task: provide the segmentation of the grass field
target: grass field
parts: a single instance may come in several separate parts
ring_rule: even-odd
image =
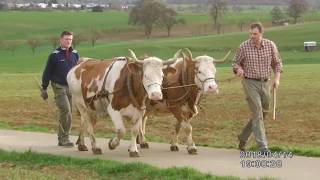
[[[124,31],[125,33],[140,32],[140,36],[144,32],[139,28],[129,25],[128,24],[128,12],[122,11],[114,11],[110,10],[102,13],[94,13],[86,11],[50,11],[46,12],[40,11],[0,11],[0,40],[25,40],[31,38],[46,38],[57,35],[60,31],[67,29],[76,33],[87,32],[92,29],[96,29],[105,30],[111,33]],[[237,12],[230,10],[223,17],[223,24],[228,26],[233,25],[236,27],[239,22],[244,22],[261,21],[270,24],[271,20],[270,12],[271,8],[269,7],[265,8],[261,7],[256,9],[244,9],[243,11]],[[212,19],[206,12],[200,13],[192,13],[188,12],[179,14],[179,18],[184,18],[186,21],[186,25],[177,27],[177,33],[172,33],[177,35],[187,30],[193,34],[203,27],[212,28]],[[316,21],[320,20],[320,12],[316,11],[305,13],[305,16],[300,20],[309,21]],[[155,31],[159,30],[159,27],[155,27]],[[215,32],[211,30],[210,33]],[[176,27],[172,30],[175,31]],[[67,20],[64,18],[68,17]],[[166,31],[162,29],[161,31]]]
[[[320,122],[320,109],[319,94],[320,84],[319,80],[320,56],[320,50],[308,53],[303,51],[303,42],[311,40],[320,41],[319,31],[320,27],[320,22],[311,22],[302,24],[267,29],[264,36],[276,42],[280,51],[284,65],[284,71],[278,95],[278,121],[266,120],[266,126],[269,142],[274,150],[292,150],[302,155],[313,156],[320,156]],[[0,128],[9,128],[38,131],[53,132],[56,127],[55,114],[55,108],[52,98],[52,93],[50,90],[50,99],[48,105],[40,100],[34,77],[39,77],[52,46],[44,45],[38,48],[33,56],[31,50],[25,45],[21,45],[14,55],[6,51],[0,51]],[[207,96],[202,103],[206,113],[206,119],[204,114],[200,114],[192,123],[194,128],[194,138],[197,144],[201,145],[230,148],[236,148],[237,144],[236,136],[247,121],[249,114],[239,80],[234,79],[230,82],[222,81],[234,76],[231,72],[230,63],[218,67],[217,79],[220,86],[220,94],[216,96]],[[77,48],[81,56],[87,56],[97,58],[108,58],[127,55],[127,48],[133,48],[139,57],[144,54],[155,55],[165,59],[171,57],[179,48],[186,47],[190,48],[194,55],[206,54],[216,57],[221,57],[229,50],[235,50],[241,42],[248,38],[247,33],[238,33],[219,35],[171,38],[158,38],[123,41],[99,41],[95,47],[87,43],[83,43]],[[10,39],[24,39],[35,36],[48,36],[56,33],[57,29],[49,23],[52,19],[43,26],[35,26],[43,21],[44,12],[33,12],[29,15],[24,12],[0,12],[0,21],[7,23],[7,27],[0,23],[0,36]],[[163,118],[153,117],[147,124],[147,138],[154,141],[169,142],[171,133],[162,130],[167,129],[173,129],[174,122],[171,117]],[[128,28],[125,21],[119,20],[112,26],[105,25],[101,20],[105,17],[118,15],[113,11],[100,14],[92,23],[99,24],[99,28]],[[110,120],[100,120],[98,124],[97,133],[101,136],[110,137],[114,131]],[[76,27],[80,31],[85,30],[93,25],[87,22],[94,18],[83,12],[76,12],[78,17],[83,17],[83,21],[71,23],[72,27]],[[22,28],[24,23],[17,23],[17,27],[7,21],[6,17],[15,21],[20,21],[18,17],[25,16],[25,22],[37,15],[39,18],[25,24],[32,24],[33,28]],[[200,15],[189,16],[190,22],[198,22],[205,21],[207,17]],[[77,135],[79,124],[79,118],[75,116],[73,133]],[[317,19],[316,15],[307,14],[306,18]],[[63,12],[59,12],[56,19],[63,18]],[[106,23],[113,23],[111,19],[106,18]],[[128,16],[122,12],[122,18]],[[250,141],[251,146],[255,143]]]
[[[96,47],[92,47],[87,43],[83,43],[77,48],[81,56],[99,58],[111,58],[115,56],[123,56],[128,54],[127,49],[130,48],[136,51],[137,55],[141,56],[146,53],[150,55],[155,55],[164,58],[170,58],[179,48],[186,47],[190,48],[195,55],[207,54],[217,58],[222,56],[229,50],[233,50],[233,53],[241,42],[247,39],[248,35],[245,33],[231,33],[217,36],[215,35],[192,37],[178,38],[165,38],[147,39],[126,41],[104,42],[98,42]],[[320,55],[320,51],[316,51],[308,53],[303,51],[303,42],[312,40],[316,41],[320,41],[320,37],[318,35],[318,29],[320,29],[320,23],[317,22],[313,23],[300,24],[286,27],[271,28],[266,31],[265,36],[270,39],[276,42],[283,59],[284,64],[303,64],[320,63],[319,57]],[[0,51],[1,56],[0,63],[1,63],[0,72],[7,73],[40,72],[46,62],[48,55],[52,48],[50,45],[38,47],[34,56],[31,50],[26,46],[19,47],[14,55],[7,51]]]
[[[204,174],[189,168],[172,168],[162,169],[140,163],[130,163],[126,164],[113,161],[109,161],[94,159],[89,160],[54,156],[52,155],[40,154],[28,151],[24,153],[8,152],[0,150],[0,179],[71,179],[77,179],[81,180],[90,179],[106,179],[110,180],[123,179],[133,180],[134,179],[144,179],[148,180],[161,179],[173,180],[180,179],[230,180],[240,180],[240,178],[228,176],[216,176],[208,174]],[[260,180],[272,180],[273,178],[266,177],[264,178],[260,178]],[[249,179],[253,180],[256,178],[251,178]]]
[[[128,26],[128,15],[126,12],[114,11],[108,11],[104,13],[97,13],[70,11],[39,12],[12,11],[0,11],[0,22],[1,20],[0,29],[0,39],[8,39],[13,40],[22,39],[47,37],[51,35],[56,36],[58,31],[59,32],[65,29],[72,29],[75,33],[80,32],[89,29],[94,28],[96,29],[131,28],[133,27]]]

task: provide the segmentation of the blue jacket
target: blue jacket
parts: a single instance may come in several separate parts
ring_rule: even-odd
[[[76,50],[74,50],[70,47],[68,51],[59,47],[49,55],[48,59],[42,78],[42,87],[45,91],[49,85],[49,81],[62,85],[67,85],[67,82],[66,77],[69,70],[77,64],[79,57],[79,56]]]

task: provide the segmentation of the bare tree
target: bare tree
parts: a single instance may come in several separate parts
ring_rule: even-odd
[[[302,15],[306,12],[308,8],[308,4],[306,0],[291,0],[289,3],[288,11],[288,15],[294,19],[294,23],[297,23],[298,19],[298,18],[302,17]]]
[[[219,20],[220,20],[227,10],[227,5],[225,1],[223,0],[210,0],[210,2],[209,2],[211,6],[210,13],[211,17],[213,18],[214,26],[216,26]]]
[[[244,26],[246,26],[247,22],[243,20],[242,20],[238,22],[238,26],[241,32],[243,31]]]
[[[80,46],[81,42],[83,42],[87,40],[85,36],[82,34],[78,34],[73,37],[73,42],[72,40],[73,44],[73,48],[76,48],[79,44]]]
[[[160,17],[160,24],[163,24],[165,27],[167,31],[167,35],[169,38],[171,31],[172,27],[178,24],[185,24],[185,20],[181,18],[179,19],[176,18],[177,14],[178,13],[174,10],[170,8],[166,8],[163,12]]]
[[[51,36],[50,38],[49,36],[49,41],[51,44],[54,50],[55,49],[56,49],[58,45],[59,41],[59,38],[55,36]]]
[[[163,12],[166,8],[166,6],[160,2],[155,0],[139,0],[136,5],[131,11],[129,15],[129,24],[138,25],[142,25],[144,28],[144,32],[147,37],[150,37],[151,34],[154,26],[160,19],[160,17]]]
[[[2,50],[4,46],[4,44],[3,40],[0,39],[0,50]]]
[[[102,37],[102,32],[101,31],[96,29],[92,29],[90,32],[90,36],[89,36],[91,41],[92,47],[94,47],[96,43],[96,41]]]
[[[16,41],[5,41],[3,46],[4,48],[4,50],[10,51],[12,55],[14,55],[16,51],[16,50],[20,44],[20,42]]]
[[[33,53],[34,56],[35,52],[36,48],[40,46],[40,41],[37,39],[28,39],[27,42],[28,45],[31,49]]]

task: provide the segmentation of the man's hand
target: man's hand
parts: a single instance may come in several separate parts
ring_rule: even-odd
[[[278,89],[279,85],[280,84],[278,80],[274,80],[273,85],[274,88],[277,89]]]
[[[40,96],[41,96],[43,100],[47,100],[48,99],[48,95],[47,90],[41,89],[41,91]]]
[[[280,82],[280,73],[275,73],[275,79],[274,77],[273,87],[276,89],[278,89]]]
[[[241,77],[243,77],[244,72],[242,68],[240,67],[237,69],[236,76]]]

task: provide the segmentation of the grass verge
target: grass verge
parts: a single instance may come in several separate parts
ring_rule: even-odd
[[[98,179],[167,179],[203,179],[226,180],[237,180],[241,178],[229,176],[216,176],[208,174],[204,174],[190,168],[172,168],[162,169],[158,168],[148,165],[140,163],[131,163],[125,164],[114,161],[110,161],[95,159],[80,159],[67,157],[63,157],[45,154],[41,154],[28,151],[23,153],[11,152],[0,150],[0,159],[3,164],[9,164],[8,168],[15,168],[17,165],[32,168],[36,171],[40,171],[45,168],[52,166],[62,166],[64,171],[69,170],[87,170],[94,173],[98,175]],[[36,174],[36,176],[41,178],[41,179],[45,179],[45,175]],[[35,176],[35,174],[30,172],[30,177]],[[24,172],[20,170],[15,172]],[[89,175],[88,178],[92,178]]]

